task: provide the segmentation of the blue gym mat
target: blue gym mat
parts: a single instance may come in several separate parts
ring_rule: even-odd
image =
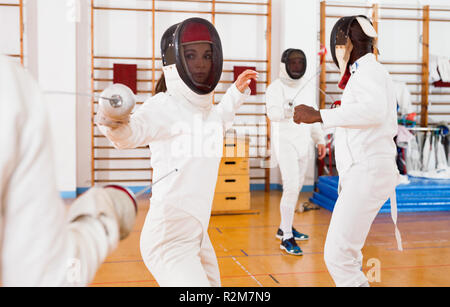
[[[396,187],[398,212],[419,212],[442,211],[450,211],[450,179],[430,179],[414,177],[409,177],[410,184],[402,184]],[[320,176],[316,186],[319,191],[314,193],[310,201],[328,210],[333,211],[338,195],[338,176]],[[380,211],[382,213],[390,212],[390,201],[388,200],[383,206]]]

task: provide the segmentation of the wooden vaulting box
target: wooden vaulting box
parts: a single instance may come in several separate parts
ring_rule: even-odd
[[[224,140],[224,148],[223,157],[220,164],[214,199],[212,208],[213,214],[228,213],[232,213],[241,211],[250,210],[250,200],[249,143],[249,139],[242,137],[226,137]]]

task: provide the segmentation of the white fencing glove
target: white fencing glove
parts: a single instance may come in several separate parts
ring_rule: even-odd
[[[96,124],[106,126],[115,129],[129,122],[130,115],[136,103],[136,97],[130,88],[122,84],[114,84],[104,90],[99,97],[99,104],[95,121]]]
[[[120,233],[120,240],[125,239],[129,234],[132,230],[134,226],[137,213],[137,202],[133,192],[121,186],[117,185],[109,185],[103,188],[110,196],[113,200],[115,210],[118,217]]]
[[[134,225],[137,213],[137,202],[132,192],[125,188],[117,185],[110,185],[102,188],[96,187],[92,188],[77,199],[72,205],[69,211],[68,216],[70,222],[75,222],[81,218],[88,217],[101,221],[108,235],[110,244],[114,244],[119,239],[123,239],[127,237],[131,231]]]

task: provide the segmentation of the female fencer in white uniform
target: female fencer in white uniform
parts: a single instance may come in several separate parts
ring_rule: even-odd
[[[332,31],[330,45],[333,60],[341,71],[339,87],[344,88],[340,108],[316,111],[315,109],[302,105],[296,107],[294,118],[295,123],[309,123],[322,122],[325,128],[336,128],[335,137],[336,163],[339,175],[339,194],[331,219],[324,250],[324,259],[332,278],[337,286],[368,286],[368,280],[362,271],[362,249],[373,221],[383,204],[391,198],[391,212],[395,227],[395,231],[398,247],[401,251],[401,238],[396,224],[397,216],[395,188],[399,181],[399,174],[396,164],[396,146],[393,139],[397,132],[397,108],[394,84],[387,70],[377,61],[373,52],[375,51],[374,40],[377,35],[369,19],[364,16],[348,16],[338,20]]]
[[[303,90],[308,81],[303,77],[306,71],[307,65],[306,55],[299,49],[287,49],[282,55],[279,78],[270,84],[266,91],[266,104],[267,114],[271,122],[272,132],[272,149],[281,171],[283,190],[280,206],[281,221],[276,237],[281,239],[280,248],[293,255],[302,255],[302,251],[295,241],[310,239],[308,235],[298,232],[293,226],[295,210],[299,195],[303,185],[311,153],[310,152],[311,143],[314,142],[318,148],[319,159],[323,159],[325,155],[325,143],[323,130],[320,124],[308,125],[304,124],[298,125],[293,122],[294,106],[304,104],[315,107],[315,101]]]
[[[5,286],[24,287],[39,286],[85,286],[93,279],[98,268],[110,252],[117,246],[119,239],[124,239],[133,228],[136,215],[136,203],[132,193],[119,186],[112,186],[92,188],[71,204],[68,211],[57,190],[49,124],[44,99],[36,81],[23,69],[5,57],[0,56],[0,223],[0,285]]]
[[[223,63],[221,42],[218,34],[213,25],[204,19],[191,18],[169,28],[162,37],[161,48],[163,63],[163,70],[167,91],[151,97],[130,117],[128,113],[120,120],[107,118],[99,108],[98,124],[101,130],[114,144],[117,148],[130,148],[150,144],[154,181],[171,172],[178,170],[153,187],[150,208],[142,231],[140,244],[142,257],[147,267],[161,286],[220,286],[220,275],[216,256],[207,232],[220,160],[222,155],[224,131],[231,126],[235,113],[249,93],[248,84],[252,78],[257,78],[257,73],[253,71],[245,71],[228,90],[218,105],[213,105],[213,92],[221,76]]]

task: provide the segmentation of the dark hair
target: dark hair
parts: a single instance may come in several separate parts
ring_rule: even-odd
[[[165,77],[163,73],[157,82],[155,89],[155,95],[161,92],[166,92],[167,90],[165,79]]]

